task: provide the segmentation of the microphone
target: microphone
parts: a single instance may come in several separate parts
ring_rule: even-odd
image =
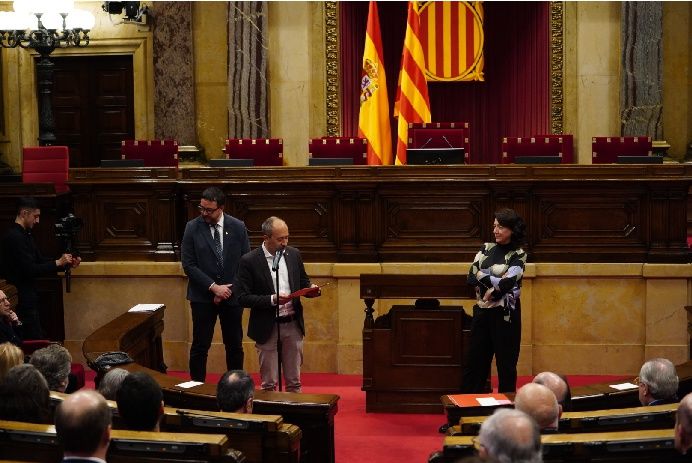
[[[426,147],[432,140],[433,138],[431,137],[427,139],[425,143],[422,143],[424,144],[420,146],[421,149]]]
[[[448,144],[450,148],[454,148],[454,147],[450,142],[445,135],[442,135],[441,138]]]
[[[284,252],[285,247],[284,249],[283,247],[276,251],[276,252],[273,259],[272,266],[272,271],[276,272],[277,271],[279,267],[279,263]]]

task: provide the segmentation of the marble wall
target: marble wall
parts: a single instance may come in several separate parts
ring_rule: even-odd
[[[662,355],[677,363],[686,362],[689,352],[685,306],[692,303],[692,265],[634,264],[527,264],[522,299],[522,344],[518,372],[523,375],[534,374],[543,370],[556,370],[568,374],[636,374],[645,359]],[[73,273],[72,292],[65,295],[66,345],[77,359],[81,359],[81,343],[88,334],[137,303],[162,303],[166,305],[164,339],[165,361],[171,370],[186,370],[191,332],[190,309],[185,297],[186,280],[179,263],[109,262],[85,262]],[[348,264],[314,263],[306,265],[313,282],[324,286],[322,298],[304,300],[306,330],[304,371],[355,374],[362,373],[362,330],[365,306],[359,295],[359,277],[360,273],[437,274],[466,273],[469,263],[429,264]],[[218,325],[209,359],[209,371],[219,372],[224,370],[223,347]],[[244,343],[246,354],[245,367],[251,371],[259,370],[254,344],[247,336]],[[376,303],[376,316],[386,312],[394,304],[411,302],[404,299]],[[472,305],[467,301],[452,301],[463,305],[470,313]],[[247,312],[243,323],[246,328],[248,319]]]

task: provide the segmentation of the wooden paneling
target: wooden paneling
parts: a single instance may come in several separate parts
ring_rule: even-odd
[[[539,166],[500,165],[377,167],[366,166],[295,168],[201,168],[176,171],[163,169],[72,169],[70,184],[75,195],[75,209],[86,221],[83,253],[92,258],[175,260],[186,221],[198,215],[195,207],[205,186],[220,185],[227,194],[226,211],[246,222],[253,247],[261,243],[260,223],[271,214],[288,221],[292,245],[298,246],[307,262],[470,262],[482,243],[491,239],[493,212],[502,207],[513,207],[527,221],[527,250],[531,262],[689,262],[689,252],[686,244],[687,212],[692,166],[681,164],[658,165],[602,166],[581,165]]]

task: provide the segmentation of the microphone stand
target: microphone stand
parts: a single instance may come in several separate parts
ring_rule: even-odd
[[[280,305],[279,296],[280,293],[279,288],[279,267],[283,251],[283,247],[275,252],[279,253],[276,259],[276,263],[272,266],[275,273],[276,282],[276,300],[275,323],[277,330],[277,358],[278,380],[278,391],[282,391],[282,348],[279,317],[279,309]]]

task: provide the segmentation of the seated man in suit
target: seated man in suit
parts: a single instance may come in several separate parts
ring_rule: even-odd
[[[220,410],[225,412],[238,413],[246,413],[251,414],[252,412],[255,384],[251,376],[247,374],[244,370],[233,370],[225,372],[219,381],[217,387],[217,399]]]
[[[112,413],[103,397],[98,393],[92,390],[81,390],[71,395],[58,405],[55,415],[55,424],[57,437],[64,449],[64,456],[63,463],[72,462],[96,462],[105,463],[107,450],[110,442],[111,420]]]
[[[558,403],[561,407],[563,412],[567,411],[571,411],[571,390],[566,378],[553,372],[546,371],[538,374],[534,377],[533,382],[547,387],[554,393]]]
[[[51,391],[61,392],[65,392],[69,382],[69,377],[71,369],[72,358],[68,350],[59,344],[51,344],[46,347],[35,351],[30,358],[30,363],[36,367],[45,378]]]
[[[534,383],[528,383],[519,389],[515,397],[515,408],[531,416],[536,422],[542,432],[557,431],[559,421],[562,411],[553,392],[545,386]]]
[[[679,381],[675,367],[671,361],[663,358],[654,358],[644,363],[640,370],[639,379],[639,397],[640,401],[643,406],[673,403],[677,401],[677,393]]]
[[[479,446],[478,451],[481,458],[491,461],[520,461],[528,463],[534,462],[538,463],[542,461],[542,448],[540,432],[536,423],[530,416],[518,410],[499,408],[481,425],[477,442]]]
[[[9,342],[15,345],[19,346],[22,341],[21,333],[18,327],[20,325],[19,320],[15,312],[11,308],[11,304],[4,291],[0,290],[0,343]]]
[[[260,371],[263,390],[274,390],[278,382],[278,350],[277,339],[280,331],[281,364],[286,381],[286,392],[301,392],[300,372],[303,356],[303,339],[305,332],[302,306],[300,297],[292,298],[288,297],[291,293],[303,288],[314,287],[307,276],[299,250],[287,246],[289,234],[287,224],[277,217],[269,217],[262,225],[264,240],[262,245],[241,258],[237,276],[238,298],[241,306],[251,308],[248,331],[248,336],[256,342],[256,348],[259,355]],[[278,272],[279,290],[275,288]]]
[[[128,430],[147,431],[159,432],[160,428],[160,421],[163,414],[164,406],[162,390],[157,382],[150,376],[143,372],[134,372],[126,376],[116,394],[116,400],[119,415]]]
[[[692,393],[688,393],[681,401],[676,414],[675,435],[675,446],[678,451],[684,455],[692,446]]]

